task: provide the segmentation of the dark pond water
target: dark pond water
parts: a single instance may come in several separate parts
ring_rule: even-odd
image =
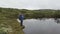
[[[24,23],[23,24],[25,27],[23,30],[25,34],[60,34],[60,23],[59,25],[60,20],[59,22],[60,19],[55,19],[51,18],[47,19],[45,18],[41,20],[39,19],[28,19],[24,20]],[[58,24],[57,25],[57,23],[58,23]]]

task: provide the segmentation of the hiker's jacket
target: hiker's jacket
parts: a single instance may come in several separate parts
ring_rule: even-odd
[[[23,20],[24,18],[24,16],[23,15],[19,15],[19,20]]]

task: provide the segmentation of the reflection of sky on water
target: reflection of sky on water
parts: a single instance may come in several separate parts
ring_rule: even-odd
[[[55,32],[53,33],[59,32],[60,34],[60,24],[57,24],[54,19],[49,19],[41,20],[31,19],[28,19],[24,20],[24,22],[25,27],[24,32],[27,34],[39,34],[43,32],[44,32],[44,34],[47,32],[47,33],[50,32],[50,33]]]

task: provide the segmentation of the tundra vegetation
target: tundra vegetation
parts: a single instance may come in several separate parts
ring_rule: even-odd
[[[24,34],[22,27],[22,25],[21,27],[19,23],[18,23],[16,19],[17,19],[20,13],[23,13],[25,17],[25,19],[29,19],[33,18],[37,19],[38,18],[60,18],[60,10],[45,9],[35,10],[20,9],[16,9],[10,8],[0,8],[0,34]]]

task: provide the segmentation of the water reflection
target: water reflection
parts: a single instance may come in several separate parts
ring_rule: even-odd
[[[54,20],[53,18],[47,19],[45,18],[41,20],[37,19],[28,19],[24,20],[24,24],[22,25],[25,25],[25,29],[24,30],[25,34],[60,34],[60,24],[58,24],[55,22],[59,20]]]
[[[60,23],[60,19],[58,17],[57,19],[56,17],[55,22]]]

